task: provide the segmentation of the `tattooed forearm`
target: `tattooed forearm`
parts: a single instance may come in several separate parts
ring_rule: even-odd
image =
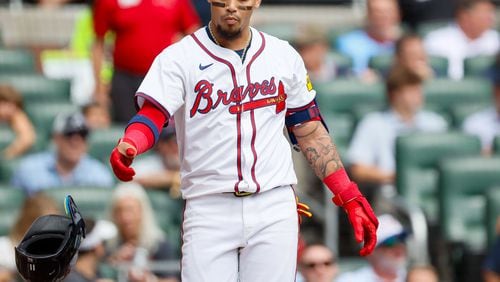
[[[317,123],[302,127],[298,127],[294,132],[297,138],[300,147],[306,158],[318,177],[322,179],[332,172],[343,167],[341,160],[336,148],[327,132],[319,122]]]

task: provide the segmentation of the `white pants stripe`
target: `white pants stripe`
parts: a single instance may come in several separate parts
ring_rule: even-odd
[[[245,197],[236,197],[231,193],[217,194],[198,197],[186,201],[183,228],[182,265],[182,282],[290,282],[295,281],[298,232],[298,218],[294,193],[290,186],[282,186],[265,192]]]

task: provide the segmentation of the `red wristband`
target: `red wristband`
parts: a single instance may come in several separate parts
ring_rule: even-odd
[[[350,185],[351,181],[344,168],[340,168],[323,179],[324,184],[325,184],[334,195],[338,194]]]
[[[154,146],[154,137],[150,129],[145,125],[141,123],[133,123],[126,129],[124,137],[125,138],[133,142],[137,150],[137,154],[141,154],[149,149]]]

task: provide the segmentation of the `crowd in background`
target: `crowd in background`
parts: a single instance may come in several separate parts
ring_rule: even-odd
[[[398,196],[396,142],[399,136],[417,132],[437,133],[453,130],[477,136],[480,141],[482,156],[495,155],[494,140],[500,133],[500,36],[496,24],[494,2],[487,0],[429,1],[366,0],[366,13],[363,25],[337,34],[333,39],[327,34],[330,27],[307,25],[298,27],[295,36],[288,39],[302,57],[313,85],[332,84],[339,80],[350,80],[367,88],[383,85],[386,103],[383,107],[365,110],[358,116],[342,156],[352,179],[359,183],[380,217],[379,240],[375,252],[356,269],[341,269],[342,256],[337,255],[322,242],[323,238],[306,235],[298,259],[298,281],[310,282],[353,281],[462,281],[455,270],[443,269],[438,257],[425,264],[413,264],[406,245],[413,232],[405,219],[395,212],[391,201]],[[73,110],[53,115],[49,128],[39,128],[39,121],[34,119],[22,90],[4,81],[0,83],[0,131],[9,142],[0,143],[0,189],[22,190],[24,201],[9,232],[0,238],[0,281],[14,280],[15,269],[13,248],[36,217],[50,213],[60,213],[48,191],[61,188],[95,187],[112,192],[106,214],[101,218],[88,218],[88,235],[82,244],[78,261],[67,281],[102,281],[117,276],[106,274],[101,265],[112,268],[124,263],[145,267],[131,268],[125,273],[129,281],[180,281],[177,271],[150,270],[145,262],[179,260],[178,242],[170,241],[181,236],[169,236],[156,218],[163,216],[154,211],[147,191],[162,191],[161,197],[180,198],[180,164],[173,120],[164,129],[154,150],[134,163],[137,173],[134,183],[119,184],[110,171],[106,153],[92,154],[91,135],[108,131],[115,126],[123,126],[135,112],[133,97],[153,59],[162,49],[207,23],[209,7],[206,1],[95,0],[78,18],[71,46],[57,52],[78,52],[88,62],[83,65],[70,60],[71,67],[82,66],[86,71],[81,83],[72,85],[70,101]],[[444,79],[457,82],[468,79],[465,69],[465,60],[478,57],[488,58],[488,65],[475,76],[491,87],[491,101],[470,112],[458,126],[441,112],[426,106],[425,86],[429,81]],[[481,266],[476,277],[482,276],[487,282],[500,281],[500,246],[498,238],[495,244],[482,251]],[[307,176],[297,190],[315,195],[324,193],[319,184]],[[70,4],[60,0],[43,0],[32,4],[47,8]],[[386,56],[390,61],[382,67],[376,66],[372,59]],[[420,32],[430,18],[439,24],[424,32]],[[296,169],[308,172],[304,161],[297,160]],[[69,72],[55,71],[56,76],[74,79]],[[445,68],[431,62],[434,57],[446,61]],[[48,61],[40,65],[58,69]],[[432,3],[436,4],[435,9],[424,8]],[[37,72],[48,77],[43,68]],[[323,113],[330,110],[320,104]]]

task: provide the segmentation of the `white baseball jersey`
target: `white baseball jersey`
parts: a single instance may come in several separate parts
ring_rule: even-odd
[[[316,95],[308,80],[303,61],[297,52],[286,42],[251,28],[252,38],[244,63],[236,52],[216,45],[209,37],[204,27],[193,34],[170,46],[157,56],[139,89],[137,94],[137,102],[140,107],[146,99],[161,107],[169,115],[174,115],[181,162],[182,192],[185,199],[210,194],[225,192],[260,192],[284,185],[297,184],[291,156],[291,149],[283,130],[287,109],[300,108],[310,103]]]

